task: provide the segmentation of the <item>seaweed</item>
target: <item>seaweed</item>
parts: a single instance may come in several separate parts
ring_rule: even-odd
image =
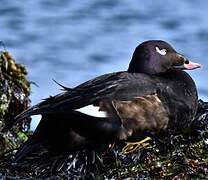
[[[199,107],[198,112],[190,127],[189,133],[180,134],[163,137],[154,137],[149,145],[128,154],[123,154],[122,149],[126,143],[122,142],[117,142],[105,144],[95,149],[88,149],[66,154],[54,154],[43,145],[36,151],[19,163],[12,163],[13,154],[8,155],[3,166],[0,165],[2,176],[7,177],[6,176],[24,178],[41,178],[58,179],[62,178],[67,179],[123,179],[127,178],[144,179],[204,179],[208,178],[208,131],[207,127],[208,121],[208,103],[199,100]]]
[[[30,118],[25,119],[20,123],[13,129],[9,131],[7,130],[14,124],[14,117],[21,112],[27,109],[30,105],[29,94],[30,96],[30,82],[26,78],[27,72],[25,66],[21,64],[17,64],[10,54],[5,50],[0,52],[0,141],[1,145],[0,150],[0,155],[1,155],[9,151],[18,147],[25,139],[26,134],[30,127]],[[21,135],[25,133],[24,137]]]

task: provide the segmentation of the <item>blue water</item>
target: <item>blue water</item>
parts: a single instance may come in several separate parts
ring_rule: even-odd
[[[53,78],[65,85],[71,87],[75,86],[82,82],[94,77],[108,72],[126,70],[133,51],[136,46],[144,40],[155,39],[161,39],[170,42],[178,51],[197,62],[202,63],[204,68],[190,72],[197,85],[199,92],[199,97],[208,102],[207,71],[207,67],[208,63],[206,59],[208,52],[208,0],[174,0],[156,0],[143,1],[135,0],[92,0],[88,1],[74,0],[67,0],[55,1],[43,0],[27,1],[1,0],[0,13],[0,40],[4,41],[7,48],[18,62],[26,64],[29,70],[29,79],[37,83],[39,87],[32,86],[32,92],[31,96],[32,104],[35,104],[42,99],[60,92],[58,87],[52,80]]]

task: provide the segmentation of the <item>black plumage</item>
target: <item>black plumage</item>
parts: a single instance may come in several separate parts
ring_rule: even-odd
[[[197,92],[195,84],[191,77],[183,70],[186,69],[194,69],[200,67],[198,63],[193,63],[188,60],[182,55],[177,53],[167,42],[156,40],[148,41],[141,44],[136,48],[127,71],[112,73],[103,75],[88,81],[74,88],[67,88],[63,86],[65,92],[49,98],[17,116],[17,121],[36,114],[41,114],[42,118],[40,123],[32,136],[18,152],[16,156],[16,161],[27,155],[33,148],[37,148],[41,143],[56,151],[61,151],[65,152],[72,151],[108,141],[134,139],[142,135],[154,135],[163,132],[176,133],[189,126],[197,109]],[[89,105],[98,106],[100,111],[104,111],[107,117],[95,117],[79,112],[78,109]]]

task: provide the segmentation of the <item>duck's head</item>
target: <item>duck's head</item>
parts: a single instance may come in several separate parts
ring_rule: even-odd
[[[151,41],[146,41],[136,47],[135,51],[134,51],[132,59],[129,65],[128,72],[133,73],[142,73],[153,74],[157,74],[165,72],[170,69],[174,69],[189,70],[195,69],[201,67],[201,65],[197,63],[194,63],[189,60],[181,54],[177,52],[176,51],[171,45],[164,41],[158,40],[149,40]]]

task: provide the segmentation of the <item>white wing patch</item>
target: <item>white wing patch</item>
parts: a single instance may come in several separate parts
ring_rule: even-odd
[[[89,106],[86,106],[75,110],[82,113],[88,115],[101,118],[107,117],[107,113],[103,111],[100,111],[100,108],[97,106],[91,105],[87,105]]]
[[[157,47],[155,48],[157,52],[161,55],[164,55],[162,56],[166,55],[167,51],[166,49],[161,49],[161,50]]]

